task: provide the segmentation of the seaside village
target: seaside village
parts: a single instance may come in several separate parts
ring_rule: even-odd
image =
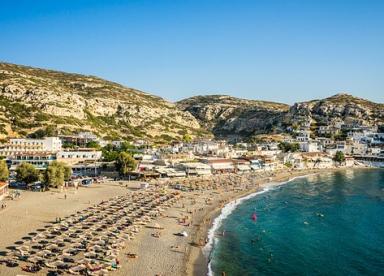
[[[128,141],[106,141],[90,132],[82,132],[72,135],[61,135],[57,137],[29,138],[12,138],[0,144],[0,154],[9,171],[9,177],[3,177],[0,187],[1,212],[6,212],[11,204],[15,208],[29,195],[47,196],[54,191],[68,202],[73,196],[69,191],[78,190],[91,194],[93,187],[105,183],[127,189],[129,183],[135,183],[135,193],[119,193],[108,199],[96,203],[89,200],[87,208],[59,218],[44,228],[33,231],[29,228],[30,233],[14,244],[1,249],[0,261],[8,269],[15,267],[26,272],[35,272],[45,269],[53,275],[65,273],[92,275],[104,275],[122,266],[120,250],[124,249],[126,240],[132,240],[145,225],[152,228],[151,237],[160,237],[163,226],[150,221],[161,215],[181,198],[186,197],[185,204],[198,205],[205,208],[195,208],[196,214],[186,208],[184,217],[177,217],[179,236],[187,237],[191,230],[191,217],[209,207],[209,203],[219,199],[222,204],[227,193],[236,189],[250,189],[255,180],[265,178],[270,179],[279,172],[291,172],[341,167],[364,166],[382,166],[384,159],[384,133],[379,132],[377,126],[346,125],[341,123],[317,127],[316,131],[304,124],[281,136],[279,140],[259,141],[251,143],[238,142],[230,143],[223,140],[193,140],[189,137],[165,146],[155,146],[144,140]],[[49,176],[60,171],[57,164],[64,164],[71,172],[63,181],[45,183],[44,177],[34,178],[27,174],[31,172]],[[191,193],[209,189],[216,191],[200,202]],[[128,250],[123,258],[138,258],[137,253]],[[172,258],[181,262],[184,255],[179,254]],[[178,251],[181,245],[171,245],[171,250]],[[205,243],[198,239],[195,243],[200,245]],[[1,230],[13,235],[13,231]],[[148,246],[156,246],[152,241]],[[185,196],[189,191],[191,196]]]
[[[0,157],[7,162],[10,173],[10,184],[14,183],[17,167],[23,163],[30,163],[38,170],[44,170],[54,161],[64,162],[72,169],[72,179],[77,181],[68,181],[65,185],[86,184],[92,182],[98,177],[107,177],[115,179],[124,178],[129,180],[167,178],[174,179],[195,176],[202,176],[229,173],[235,173],[239,174],[254,171],[272,171],[285,168],[294,169],[331,168],[337,166],[352,166],[358,163],[370,166],[381,166],[384,158],[384,133],[378,133],[378,126],[360,126],[336,124],[331,126],[320,126],[315,137],[309,127],[305,127],[292,131],[293,135],[285,136],[278,142],[238,143],[229,144],[224,140],[202,140],[177,142],[164,146],[154,146],[144,140],[139,140],[128,142],[120,140],[112,141],[105,141],[90,132],[83,132],[73,135],[35,139],[31,138],[11,138],[7,142],[0,144]],[[135,159],[134,168],[122,174],[115,166],[115,160],[108,155],[125,150]],[[3,183],[3,196],[7,186]]]

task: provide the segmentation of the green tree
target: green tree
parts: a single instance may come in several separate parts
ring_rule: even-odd
[[[120,152],[116,161],[116,168],[122,176],[123,175],[127,175],[129,173],[127,172],[133,171],[136,167],[136,161],[129,153],[125,152]]]
[[[300,145],[297,143],[291,143],[290,146],[290,151],[292,152],[296,152],[300,150]]]
[[[72,173],[72,168],[66,165],[64,167],[64,179],[65,181],[69,181],[71,179]]]
[[[115,161],[118,157],[119,156],[119,152],[116,150],[112,144],[107,144],[106,146],[102,148],[102,157],[104,161],[109,162]]]
[[[55,126],[49,125],[44,128],[36,130],[35,132],[28,135],[28,137],[33,138],[35,138],[40,139],[40,138],[56,136],[57,134],[57,130],[56,132]]]
[[[182,141],[188,143],[190,143],[192,141],[192,137],[188,134],[184,134],[182,138]]]
[[[67,148],[72,149],[76,147],[76,145],[70,142],[64,142],[62,146],[63,148]]]
[[[22,162],[16,169],[16,177],[17,181],[24,182],[28,184],[39,180],[40,173],[39,172],[33,165],[25,162]]]
[[[91,148],[100,149],[100,146],[98,142],[94,141],[89,141],[86,145],[87,148]]]
[[[120,148],[117,148],[115,147],[111,144],[109,144],[102,148],[102,156],[104,161],[110,162],[115,161],[118,159],[119,155],[121,152],[125,152],[132,153],[139,152],[139,150],[134,146],[125,141],[126,142],[123,142]]]
[[[119,152],[114,150],[110,151],[103,150],[102,152],[103,160],[107,162],[109,162],[116,161],[119,156]]]
[[[53,161],[48,167],[45,174],[45,181],[48,186],[56,187],[60,187],[64,185],[65,181],[69,180],[72,173],[71,168],[68,166],[63,162],[61,162]]]
[[[300,147],[301,146],[297,143],[291,143],[285,142],[281,142],[278,146],[280,150],[282,150],[284,152],[295,152],[299,151]]]
[[[4,181],[8,180],[9,176],[9,172],[8,167],[5,160],[0,160],[0,181]]]
[[[137,149],[133,144],[132,146],[129,142],[125,141],[121,144],[121,146],[119,150],[120,151],[137,151]]]
[[[278,148],[284,152],[288,152],[288,144],[290,143],[285,142],[281,142],[280,144],[279,142]]]
[[[334,158],[334,161],[338,162],[339,164],[345,161],[345,156],[343,152],[341,151],[337,151]]]

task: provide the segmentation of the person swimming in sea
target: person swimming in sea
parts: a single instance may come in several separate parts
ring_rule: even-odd
[[[324,217],[324,214],[320,213],[321,212],[316,212],[316,215],[319,217]]]
[[[258,236],[254,239],[251,239],[251,243],[255,243],[261,241],[262,239],[262,237]]]

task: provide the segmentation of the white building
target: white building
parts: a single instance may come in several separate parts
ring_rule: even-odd
[[[335,145],[335,147],[329,148],[326,149],[326,153],[327,153],[332,156],[333,156],[339,151],[345,153],[343,154],[347,154],[351,152],[352,148],[352,146],[351,145],[347,145],[345,141],[337,141]]]
[[[69,164],[73,164],[84,161],[95,161],[100,160],[102,156],[102,152],[100,151],[88,150],[84,150],[82,151],[61,151],[57,153],[56,158],[57,156],[57,161],[60,161],[65,162]]]
[[[250,161],[250,166],[252,170],[261,170],[263,168],[263,164],[262,160],[257,159],[253,159],[251,160]]]
[[[243,149],[234,149],[230,151],[225,155],[225,157],[232,158],[239,158],[247,155],[248,151],[249,150]]]
[[[56,160],[56,155],[55,153],[43,152],[21,152],[17,153],[12,154],[14,155],[9,155],[7,158],[7,163],[10,164],[10,170],[13,171],[22,163],[28,163],[33,165],[36,169],[43,170],[47,168],[50,163]]]
[[[115,140],[111,142],[112,146],[114,146],[116,148],[121,148],[124,142],[123,140]]]
[[[333,134],[333,128],[331,126],[327,125],[323,126],[319,126],[318,130],[318,134],[323,135],[329,134]]]
[[[0,182],[0,201],[1,201],[9,194],[8,183],[4,182]]]
[[[334,142],[332,139],[324,137],[317,137],[316,139],[317,143],[318,141],[320,145],[324,148],[335,143]]]
[[[98,137],[98,136],[91,132],[80,132],[76,135],[81,139],[83,139],[87,141],[94,141],[96,142],[102,147],[106,146],[108,143],[102,139]]]
[[[178,166],[184,170],[185,170],[186,174],[189,175],[198,175],[196,176],[203,175],[211,175],[211,167],[207,164],[206,164],[199,162],[188,162],[186,163],[180,163]]]
[[[197,155],[212,154],[216,154],[219,148],[219,144],[217,142],[211,141],[206,141],[202,142],[199,142],[194,145],[194,153],[199,154]]]
[[[302,156],[305,168],[332,168],[334,163],[331,156],[326,155],[328,154],[321,153],[317,152],[319,153],[302,153]]]
[[[320,143],[314,142],[308,142],[310,141],[306,142],[300,143],[300,149],[305,152],[318,152],[322,151],[322,147]]]
[[[351,152],[349,152],[349,154],[358,155],[365,155],[367,152],[368,147],[367,144],[355,141],[354,141],[351,147]]]
[[[230,172],[234,172],[235,170],[232,160],[228,159],[216,158],[209,158],[205,159],[202,159],[201,162],[210,166],[213,173],[219,173]]]
[[[361,141],[366,142],[372,144],[384,144],[384,133],[371,133],[367,134],[361,138]]]
[[[371,147],[369,148],[368,149],[368,153],[372,155],[380,155],[382,150],[380,147]]]
[[[306,142],[310,140],[310,131],[306,130],[303,130],[299,131],[297,136],[296,139],[297,141],[302,142]]]
[[[62,144],[61,140],[57,137],[48,137],[41,139],[19,138],[10,139],[9,143],[3,146],[0,150],[0,156],[13,156],[20,153],[38,153],[45,152],[56,153],[62,149]]]
[[[95,133],[89,132],[80,132],[76,135],[81,138],[85,138],[90,140],[94,140],[93,141],[98,139],[97,135],[93,134]]]
[[[336,151],[340,151],[344,153],[348,152],[347,151],[347,145],[345,141],[339,141],[337,142],[336,143]]]

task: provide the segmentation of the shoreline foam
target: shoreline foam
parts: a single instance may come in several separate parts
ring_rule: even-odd
[[[259,195],[270,191],[275,189],[281,186],[289,183],[297,179],[304,178],[317,173],[310,173],[304,175],[296,176],[286,181],[276,182],[278,183],[272,182],[268,182],[264,184],[266,185],[263,189],[241,197],[240,198],[236,198],[225,205],[221,210],[219,215],[214,218],[212,225],[209,229],[207,235],[208,241],[206,245],[202,248],[202,253],[208,260],[208,268],[207,266],[208,271],[207,276],[213,276],[213,273],[211,265],[211,255],[214,249],[215,244],[219,241],[215,234],[222,224],[223,221],[230,215],[231,215],[236,208],[245,201],[246,201]]]

